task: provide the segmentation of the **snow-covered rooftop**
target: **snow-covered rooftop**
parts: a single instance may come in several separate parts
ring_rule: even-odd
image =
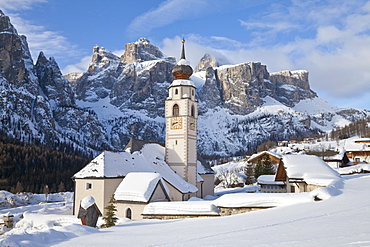
[[[180,59],[177,64],[178,65],[189,65],[190,66],[191,65],[190,62],[185,59]]]
[[[360,151],[370,151],[370,143],[363,143],[368,141],[370,142],[369,138],[360,138],[358,139],[354,139],[348,140],[345,144],[345,149],[347,152]]]
[[[335,169],[342,175],[347,175],[355,173],[370,172],[370,164],[364,163],[359,163],[359,164],[351,166],[340,168]]]
[[[95,200],[92,196],[88,196],[84,198],[81,201],[81,207],[85,209],[87,209],[92,206],[95,202]]]
[[[320,158],[316,156],[312,155],[298,154],[300,155],[283,155],[282,159],[287,175],[291,179],[303,179],[306,183],[316,185],[323,186],[327,186],[335,180],[339,179],[340,175],[335,171]]]
[[[267,154],[271,156],[275,157],[279,159],[282,157],[281,155],[274,152],[268,151],[262,151],[262,152],[255,154],[254,154],[249,158],[247,162],[251,162],[254,159],[264,154]]]
[[[171,83],[170,87],[175,86],[190,86],[195,87],[195,85],[193,81],[185,79],[175,79],[177,80],[173,80],[172,85]]]
[[[165,161],[165,148],[158,144],[145,144],[141,151],[137,151],[132,154],[129,152],[118,152],[104,151],[78,172],[74,176],[74,178],[103,178],[124,177],[131,172],[144,172],[159,173],[165,181],[166,181],[183,193],[193,193],[197,191],[197,189],[193,184],[188,183],[173,171]]]
[[[162,184],[168,195],[169,191],[165,183],[162,183],[160,174],[151,172],[132,172],[128,173],[124,180],[120,184],[117,188],[114,195],[116,200],[131,201],[144,202],[148,202],[150,199],[159,182]]]
[[[284,182],[280,181],[275,181],[275,175],[260,175],[257,179],[258,184],[276,185],[284,185]]]

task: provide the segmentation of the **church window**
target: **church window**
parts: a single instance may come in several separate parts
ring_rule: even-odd
[[[192,105],[191,110],[191,116],[194,117],[195,117],[195,110],[194,105]]]
[[[175,89],[175,95],[178,95],[178,89]]]
[[[177,145],[177,140],[175,140],[175,145]]]
[[[86,190],[91,190],[92,188],[92,183],[86,183]]]
[[[131,219],[132,219],[132,210],[129,208],[127,208],[126,213],[126,218]]]
[[[194,89],[192,89],[192,96],[194,96]]]
[[[179,107],[176,103],[173,107],[173,116],[179,116]]]

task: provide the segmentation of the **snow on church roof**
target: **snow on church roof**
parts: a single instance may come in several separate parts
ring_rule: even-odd
[[[335,171],[320,158],[313,155],[308,155],[300,154],[298,155],[283,155],[282,159],[287,175],[291,179],[303,179],[306,183],[316,185],[323,186],[327,186],[331,183],[340,178],[340,175]]]
[[[131,172],[154,172],[158,173],[169,183],[183,193],[193,193],[197,191],[197,188],[193,185],[187,182],[174,172],[165,161],[165,148],[158,144],[145,144],[141,151],[137,151],[132,154],[129,152],[120,152],[104,151],[78,172],[74,176],[74,178],[105,178],[124,177]]]
[[[173,81],[169,87],[178,86],[190,86],[195,87],[195,85],[193,81],[186,79],[175,79],[177,80],[173,80]]]
[[[132,172],[128,173],[124,180],[120,183],[116,190],[114,195],[116,200],[131,201],[144,202],[148,202],[150,199],[159,182],[161,182],[161,175],[157,173],[149,172]],[[162,183],[163,186],[169,195],[169,191],[166,185]]]

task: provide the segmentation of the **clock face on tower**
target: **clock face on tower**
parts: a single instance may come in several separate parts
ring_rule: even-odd
[[[171,129],[181,129],[182,127],[182,118],[180,117],[174,117],[172,118],[171,119]]]

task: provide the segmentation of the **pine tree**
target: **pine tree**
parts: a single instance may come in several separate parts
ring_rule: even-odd
[[[65,192],[65,186],[63,182],[63,181],[61,181],[58,186],[58,192]]]
[[[262,160],[264,161],[259,161],[255,168],[255,178],[257,178],[261,175],[271,175],[275,174],[275,170],[274,167],[271,162],[269,156],[267,156]]]
[[[115,225],[118,219],[115,215],[117,210],[114,204],[113,205],[114,199],[113,194],[108,203],[108,205],[104,208],[107,210],[103,219],[105,222],[106,223],[100,226],[103,228],[108,228]]]
[[[253,184],[255,180],[254,173],[254,169],[253,164],[248,164],[246,170],[245,175],[246,173],[246,179],[245,184]]]

